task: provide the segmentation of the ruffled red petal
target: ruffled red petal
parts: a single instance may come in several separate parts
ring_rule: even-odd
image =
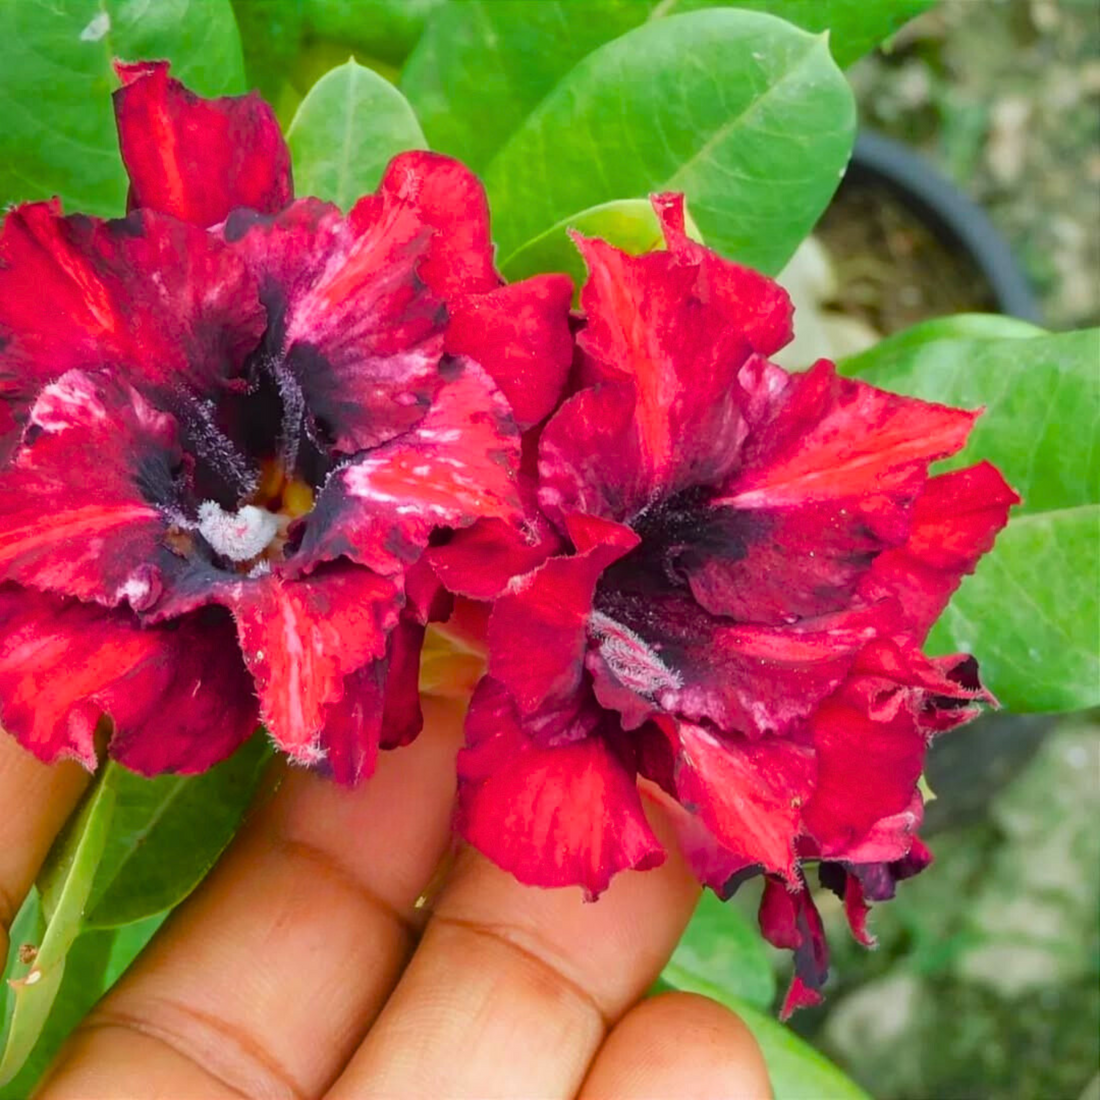
[[[452,366],[451,380],[440,389],[429,411],[412,430],[350,462],[331,477],[302,526],[300,545],[290,563],[295,570],[311,568],[319,561],[345,556],[383,574],[396,573],[418,558],[434,529],[465,527],[484,517],[518,521],[522,515],[515,478],[519,460],[519,436],[506,405],[486,373],[468,360]]]
[[[159,597],[162,581],[155,563],[168,522],[140,491],[141,484],[172,485],[172,469],[181,455],[174,418],[156,410],[128,385],[106,375],[71,371],[42,389],[31,411],[24,444],[8,467],[0,471],[0,581],[7,580],[113,606],[127,600],[137,611],[149,607]]]
[[[626,553],[636,538],[628,529],[608,524],[607,541],[593,545],[583,553],[550,559],[533,572],[517,577],[495,604],[488,629],[489,673],[508,688],[522,713],[531,713],[548,703],[569,699],[579,688],[583,675],[587,624],[590,616],[596,584],[606,566]]]
[[[459,793],[457,828],[470,843],[521,882],[546,887],[581,886],[591,899],[603,892],[615,872],[632,868],[647,869],[663,862],[664,852],[646,819],[633,777],[598,733],[546,749],[526,736],[507,691],[489,678],[475,691],[467,722],[467,744],[458,757]]]
[[[930,479],[915,503],[906,543],[879,555],[860,585],[860,593],[868,600],[894,596],[905,610],[912,636],[917,643],[923,640],[965,575],[972,573],[980,557],[991,549],[997,533],[1006,525],[1010,508],[1021,501],[994,466],[982,463]]]
[[[492,600],[503,593],[512,579],[535,569],[561,547],[561,540],[555,537],[545,524],[526,522],[521,527],[496,519],[482,519],[467,529],[456,532],[451,540],[443,546],[429,549],[424,555],[449,591],[477,600]]]
[[[324,725],[318,739],[318,768],[342,785],[353,786],[373,773],[376,765],[382,728],[388,661],[384,658],[367,663],[343,678],[343,695],[327,708]]]
[[[0,587],[0,722],[24,747],[46,762],[72,756],[90,769],[96,768],[95,729],[102,714],[111,717],[115,729],[108,753],[125,766],[148,776],[168,771],[191,774],[204,771],[232,753],[256,729],[257,713],[250,678],[241,660],[228,617],[217,613],[188,616],[169,628],[141,628],[129,612],[113,611],[12,587]]]
[[[698,266],[683,264],[668,252],[632,257],[599,240],[575,236],[590,273],[580,298],[587,320],[577,342],[584,354],[584,379],[633,389],[635,400],[630,428],[643,488],[639,497],[643,501],[698,483],[716,481],[735,463],[743,433],[735,382],[738,370],[752,352],[751,345],[733,322],[697,294]],[[572,446],[563,432],[557,443],[562,463],[575,468],[591,461],[591,446],[608,436],[600,427],[598,405],[586,406],[585,431],[592,439],[578,439]],[[599,462],[618,458],[613,450],[597,456]],[[565,507],[581,510],[572,500],[564,500]],[[630,518],[620,512],[610,518]]]
[[[712,612],[754,622],[775,623],[827,613],[847,605],[878,554],[906,541],[913,503],[926,480],[928,464],[961,448],[976,414],[900,397],[836,375],[832,364],[822,361],[804,375],[789,375],[762,360],[752,360],[740,373],[751,430],[740,466],[709,504],[712,524],[725,512],[737,537],[705,540],[685,563],[694,597]]]
[[[433,152],[411,151],[393,157],[376,192],[359,200],[348,216],[354,231],[371,239],[383,238],[424,241],[425,249],[417,270],[419,276],[439,298],[448,300],[463,294],[488,292],[501,284],[493,266],[494,252],[490,234],[488,202],[480,179],[458,161]]]
[[[565,275],[545,274],[481,294],[465,296],[452,306],[445,347],[450,354],[467,356],[480,364],[496,382],[512,408],[517,424],[524,430],[544,419],[556,406],[562,394],[573,358],[573,342],[568,319],[573,290],[571,280]]]
[[[605,594],[598,605],[604,616],[597,651],[604,661],[590,664],[598,695],[605,705],[623,709],[613,690],[617,684],[654,700],[664,710],[692,721],[710,720],[723,730],[740,732],[754,738],[769,734],[789,732],[843,681],[862,647],[875,636],[885,609],[874,608],[849,612],[784,628],[737,624],[709,615],[687,597],[646,594]],[[649,714],[640,713],[631,718],[624,709],[624,723],[632,729]]]
[[[40,387],[69,370],[105,367],[124,372],[131,383],[173,397],[184,391],[215,394],[257,344],[267,322],[255,282],[239,259],[211,235],[154,212],[140,211],[123,220],[106,222],[81,216],[62,217],[58,202],[27,204],[8,212],[0,239],[0,397],[21,421]]]
[[[910,705],[897,705],[893,714],[881,713],[872,717],[849,690],[823,703],[811,721],[811,735],[817,761],[818,774],[814,793],[803,809],[804,826],[819,844],[823,858],[847,858],[845,853],[863,839],[879,820],[903,813],[911,803],[924,762],[928,742]]]
[[[331,566],[301,581],[288,581],[274,574],[241,583],[231,604],[244,657],[256,683],[263,719],[277,745],[300,763],[315,764],[324,758],[322,736],[328,717],[328,708],[343,698],[345,677],[385,654],[388,634],[396,624],[402,600],[399,586],[364,569],[344,564]]]
[[[787,293],[780,285],[759,272],[733,263],[685,235],[684,196],[679,193],[662,193],[650,197],[661,224],[668,250],[681,263],[699,266],[699,274],[694,291],[724,317],[725,323],[739,328],[756,353],[771,356],[793,339],[793,305]]]
[[[168,61],[116,63],[115,67],[123,86],[113,96],[121,151],[131,182],[129,208],[151,208],[204,228],[221,223],[232,209],[243,206],[264,213],[276,213],[293,198],[290,156],[272,108],[256,94],[208,99],[198,96],[170,76]]]
[[[445,304],[426,287],[419,272],[431,241],[414,208],[403,202],[374,221],[356,227],[331,204],[308,198],[297,202],[272,219],[238,211],[225,224],[224,237],[258,280],[270,319],[265,348],[285,403],[289,400],[312,431],[338,452],[351,454],[384,443],[415,425],[429,408],[440,383],[440,358],[443,352]]]
[[[761,930],[767,940],[775,946],[793,951],[795,956],[795,973],[780,1012],[780,1020],[786,1020],[796,1009],[816,1005],[822,1000],[821,990],[828,976],[828,948],[822,922],[809,891],[801,881],[794,893],[781,881],[768,876],[760,905],[759,916]]]
[[[698,815],[719,844],[745,865],[757,864],[792,881],[796,872],[794,840],[799,830],[801,807],[812,791],[815,768],[813,753],[806,747],[790,741],[769,739],[753,743],[742,737],[723,737],[692,723],[661,720],[678,752],[676,786],[679,801]]]

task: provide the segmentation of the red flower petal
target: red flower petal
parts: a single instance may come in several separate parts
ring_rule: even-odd
[[[743,267],[723,258],[713,251],[686,236],[684,221],[684,195],[676,193],[661,193],[650,198],[660,221],[669,252],[681,262],[699,265],[700,273],[695,289],[702,299],[722,313],[724,323],[741,329],[754,351],[762,355],[772,355],[793,339],[792,321],[793,305],[785,290],[778,284],[755,270]]]
[[[548,423],[539,440],[539,506],[562,528],[565,513],[589,514],[613,520],[628,520],[643,509],[654,497],[635,424],[635,391],[626,384],[601,384],[584,390],[568,399]]]
[[[743,430],[734,380],[753,348],[731,320],[702,299],[696,287],[700,267],[683,263],[667,252],[632,257],[599,240],[574,236],[590,271],[580,299],[588,320],[577,341],[585,356],[586,378],[593,382],[607,382],[635,389],[632,429],[639,459],[637,476],[644,480],[643,500],[670,493],[695,483],[716,481],[736,460]],[[579,468],[591,461],[589,440],[578,440],[571,448],[566,437],[557,442],[564,463]],[[586,434],[597,440],[609,439],[600,429],[599,411],[591,405]],[[630,518],[620,512],[610,518]],[[597,458],[614,458],[615,452]]]
[[[348,216],[355,232],[372,237],[426,241],[426,250],[418,268],[418,275],[436,295],[446,300],[458,295],[491,291],[501,283],[494,270],[487,198],[480,180],[457,160],[435,153],[414,150],[393,157],[376,192],[359,200]]]
[[[387,633],[396,625],[401,599],[400,590],[393,582],[358,567],[340,564],[314,574],[302,581],[286,581],[274,574],[240,585],[232,607],[245,660],[256,681],[263,719],[276,743],[297,762],[315,765],[323,756],[322,735],[327,719],[327,709],[343,697],[345,677],[385,654]]]
[[[170,76],[168,62],[116,63],[115,67],[123,86],[113,94],[121,153],[131,180],[130,208],[152,208],[204,228],[222,222],[235,207],[248,207],[264,213],[276,213],[292,199],[290,156],[272,108],[256,94],[208,99],[196,95]]]
[[[377,760],[382,724],[388,662],[385,658],[369,662],[345,677],[343,683],[343,695],[327,708],[324,726],[320,734],[318,747],[324,758],[318,767],[340,784],[351,787],[373,774]]]
[[[463,528],[484,517],[516,521],[521,517],[515,475],[519,460],[519,437],[506,405],[483,370],[469,361],[457,364],[458,375],[440,389],[428,413],[411,431],[357,458],[331,477],[302,528],[300,548],[290,562],[298,570],[343,555],[384,574],[396,573],[419,556],[433,531],[441,527]]]
[[[759,919],[761,931],[773,946],[794,950],[796,972],[780,1012],[780,1020],[786,1020],[797,1008],[813,1006],[821,1002],[821,990],[828,976],[828,950],[824,929],[814,902],[804,883],[800,881],[798,890],[793,893],[779,880],[770,877],[765,880],[765,887],[760,906]]]
[[[814,774],[813,752],[790,741],[766,740],[754,743],[740,737],[720,737],[701,727],[687,722],[676,723],[673,731],[667,720],[661,720],[679,753],[676,784],[680,802],[697,813],[718,843],[746,865],[758,864],[793,881],[797,869],[793,842],[800,829],[801,807],[811,793]]]
[[[0,396],[20,419],[41,386],[70,370],[107,365],[125,372],[130,382],[169,396],[188,388],[202,393],[217,390],[225,379],[236,373],[263,333],[266,322],[256,284],[239,259],[209,234],[145,210],[120,221],[105,222],[80,216],[61,217],[57,201],[19,206],[7,214],[0,240]]]
[[[607,543],[594,545],[581,554],[550,559],[533,572],[517,577],[504,595],[495,604],[488,628],[489,673],[508,688],[522,713],[531,713],[547,703],[568,699],[580,685],[583,672],[586,631],[597,581],[606,566],[627,551],[611,531]]]
[[[990,463],[982,463],[930,479],[914,505],[911,525],[906,543],[879,556],[860,585],[860,593],[870,600],[893,595],[905,609],[914,641],[921,643],[965,575],[972,572],[981,556],[992,548],[995,535],[1007,523],[1009,508],[1021,500]]]
[[[457,828],[470,843],[521,882],[545,887],[582,886],[591,899],[604,891],[615,872],[631,868],[646,869],[662,863],[665,853],[646,820],[634,779],[598,734],[550,748],[541,748],[524,733],[506,690],[487,678],[474,694],[467,723],[467,746],[458,754],[459,796]]]
[[[482,519],[467,529],[456,532],[450,541],[443,546],[429,549],[424,555],[448,590],[478,600],[491,600],[503,593],[512,578],[533,571],[561,546],[561,541],[541,525],[525,524],[523,529],[498,519]]]
[[[723,515],[733,537],[706,539],[685,563],[695,599],[714,613],[771,624],[832,612],[847,605],[878,554],[906,540],[913,501],[926,479],[928,463],[961,447],[975,415],[900,397],[836,376],[833,366],[823,361],[805,375],[788,375],[756,359],[741,372],[752,433],[745,447],[743,463],[709,506],[716,531]]]
[[[31,412],[25,444],[8,467],[0,471],[0,578],[113,606],[127,599],[136,610],[150,606],[158,598],[162,580],[154,565],[168,521],[140,492],[141,480],[171,484],[171,469],[180,456],[175,420],[154,410],[132,387],[103,375],[71,371],[42,390]]]
[[[901,813],[910,805],[922,769],[928,743],[910,706],[900,706],[891,717],[873,718],[843,693],[823,703],[811,721],[811,734],[817,760],[817,785],[802,814],[806,829],[816,839],[824,858],[847,858],[845,853],[863,839],[878,821]]]
[[[443,303],[426,287],[419,273],[431,241],[414,208],[402,203],[372,223],[355,226],[334,206],[309,198],[298,201],[271,220],[244,211],[233,215],[224,226],[225,239],[246,263],[261,286],[270,319],[266,349],[284,397],[294,390],[316,433],[329,440],[336,451],[350,454],[384,443],[420,421],[439,387],[445,313]]]
[[[603,594],[598,607],[607,624],[619,624],[618,632],[606,625],[599,647],[607,668],[591,664],[598,694],[605,705],[616,705],[609,691],[609,678],[653,698],[664,710],[694,721],[709,720],[722,729],[758,737],[771,733],[786,733],[843,681],[861,648],[874,637],[884,608],[847,612],[821,620],[809,620],[792,629],[733,624],[705,613],[688,598],[644,593],[634,594]],[[649,690],[642,690],[633,671],[648,666],[654,669]],[[627,728],[633,728],[638,720],[626,720]]]
[[[788,375],[780,382],[772,365],[753,360],[738,377],[749,396],[752,433],[737,471],[723,487],[722,504],[744,509],[767,509],[836,502],[881,495],[883,510],[899,506],[889,495],[912,498],[923,485],[928,464],[961,449],[978,414],[889,393],[836,374],[834,365],[822,359],[804,374]]]
[[[563,275],[548,274],[460,299],[452,308],[445,349],[452,355],[465,355],[479,363],[496,382],[512,408],[517,424],[524,430],[544,419],[556,406],[564,388],[573,357],[573,341],[569,326],[569,313],[573,289],[570,279]]]
[[[115,729],[109,754],[130,769],[149,775],[169,771],[197,774],[230,755],[256,728],[256,703],[227,618],[216,615],[187,616],[172,628],[141,628],[129,612],[116,612],[10,587],[0,588],[0,722],[24,747],[46,762],[72,756],[93,771],[96,766],[94,732],[101,714],[112,718]]]

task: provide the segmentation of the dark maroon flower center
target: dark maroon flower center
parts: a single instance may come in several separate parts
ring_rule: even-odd
[[[182,456],[168,472],[162,471],[159,456],[151,456],[139,477],[145,499],[162,510],[172,523],[166,542],[174,553],[234,574],[261,572],[290,555],[297,540],[291,529],[295,521],[310,513],[317,495],[334,466],[324,426],[311,416],[295,379],[260,352],[255,353],[243,377],[230,383],[219,401],[187,397],[175,410],[181,429]]]

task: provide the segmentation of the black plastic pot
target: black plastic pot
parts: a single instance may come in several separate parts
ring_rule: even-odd
[[[1030,322],[1041,323],[1041,311],[1027,279],[1007,243],[982,209],[943,176],[922,157],[904,144],[869,130],[862,130],[858,136],[846,180],[885,187],[917,215],[946,247],[964,252],[986,279],[1000,312]]]

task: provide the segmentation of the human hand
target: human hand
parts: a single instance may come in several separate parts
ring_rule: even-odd
[[[620,874],[597,904],[584,904],[577,889],[548,891],[522,886],[472,851],[462,852],[441,883],[431,882],[449,846],[455,753],[461,736],[461,714],[453,703],[425,699],[425,732],[414,745],[382,757],[375,777],[353,792],[306,772],[290,771],[273,797],[261,805],[204,885],[174,914],[122,981],[77,1028],[40,1092],[45,1099],[227,1096],[272,1097],[768,1097],[771,1092],[760,1051],[738,1017],[708,999],[679,993],[641,1000],[677,942],[698,897],[696,880],[674,853],[658,870]],[[5,930],[86,780],[77,766],[46,769],[5,736],[0,741],[0,914]]]

